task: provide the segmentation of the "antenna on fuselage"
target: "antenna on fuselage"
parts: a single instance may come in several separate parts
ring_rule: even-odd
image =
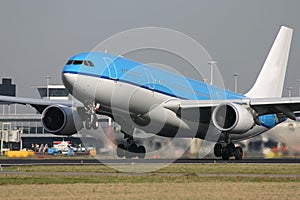
[[[108,52],[106,48],[104,51],[106,54]]]

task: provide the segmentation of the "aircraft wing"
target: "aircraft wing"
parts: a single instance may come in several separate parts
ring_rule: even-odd
[[[286,97],[282,98],[256,98],[250,99],[249,105],[254,109],[256,110],[256,111],[259,115],[270,114],[282,113],[284,114],[288,117],[294,120],[296,120],[296,116],[295,116],[294,112],[300,111],[300,97],[294,97],[288,98],[290,97]]]
[[[56,104],[63,105],[71,107],[74,106],[79,107],[83,107],[83,105],[82,103],[78,101],[68,100],[65,101],[61,100],[50,100],[46,99],[30,98],[19,97],[3,96],[0,95],[0,102],[9,104],[13,103],[26,105],[30,105],[36,109],[37,111],[41,113],[47,106],[54,105]]]
[[[231,102],[239,104],[248,105],[255,110],[258,115],[275,114],[284,114],[288,117],[294,120],[296,119],[295,112],[300,111],[300,97],[284,97],[280,98],[248,98],[242,99],[220,100],[186,100],[172,99],[164,103],[162,106],[174,112],[178,115],[183,111],[188,113],[189,111],[194,112],[199,109],[201,118],[208,118],[208,112],[210,112],[216,107],[221,104]]]

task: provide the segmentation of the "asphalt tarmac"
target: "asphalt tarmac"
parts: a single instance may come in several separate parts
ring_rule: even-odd
[[[271,159],[248,159],[236,160],[232,159],[228,160],[216,159],[176,159],[178,160],[170,159],[98,159],[100,160],[95,159],[91,159],[69,158],[65,159],[63,158],[55,159],[57,158],[49,159],[46,158],[40,159],[14,158],[12,159],[0,159],[0,164],[2,167],[9,166],[14,166],[37,165],[92,165],[115,164],[131,164],[135,163],[146,164],[166,164],[170,163],[189,164],[193,164],[226,163],[234,163],[238,164],[239,163],[248,164],[246,163],[253,164],[285,164],[289,163],[294,164],[300,164],[300,159],[298,158]]]

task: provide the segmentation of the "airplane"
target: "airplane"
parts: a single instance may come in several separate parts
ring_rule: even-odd
[[[146,149],[143,145],[138,146],[135,142],[134,129],[139,128],[148,133],[166,137],[198,138],[214,142],[214,155],[226,160],[233,156],[238,160],[243,159],[243,148],[234,146],[235,142],[250,138],[267,131],[289,118],[296,121],[296,111],[300,111],[300,98],[294,97],[282,97],[282,94],[292,37],[293,29],[282,26],[263,65],[256,81],[251,89],[244,95],[235,93],[191,78],[179,75],[173,72],[137,62],[124,57],[110,54],[106,52],[89,52],[81,53],[70,58],[64,67],[62,73],[62,81],[66,88],[77,101],[52,101],[45,99],[0,96],[0,101],[22,104],[29,104],[41,113],[41,119],[44,129],[51,133],[61,135],[71,135],[79,131],[83,128],[91,129],[99,126],[97,118],[98,114],[109,116],[121,126],[121,131],[124,135],[124,142],[117,145],[117,156],[130,159],[136,157],[143,159],[146,155]]]

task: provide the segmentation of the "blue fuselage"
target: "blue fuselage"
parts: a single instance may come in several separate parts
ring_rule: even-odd
[[[71,58],[65,66],[63,70],[63,74],[72,74],[93,77],[127,83],[141,88],[172,97],[189,100],[231,100],[248,98],[243,95],[239,94],[210,85],[172,72],[157,68],[134,61],[130,60],[126,58],[105,53],[95,52],[88,52],[76,55]],[[258,117],[261,123],[265,127],[270,128],[276,125],[275,115],[266,115]]]
[[[172,73],[164,70],[130,60],[123,57],[118,57],[110,54],[90,52],[91,53],[83,53],[75,56],[70,59],[72,61],[77,61],[77,63],[71,62],[64,67],[63,73],[71,73],[119,81],[129,83],[153,91],[182,99],[199,100],[222,99],[238,99],[245,98],[245,96],[228,91],[184,76],[179,74]],[[90,61],[92,66],[85,65],[83,61]]]

